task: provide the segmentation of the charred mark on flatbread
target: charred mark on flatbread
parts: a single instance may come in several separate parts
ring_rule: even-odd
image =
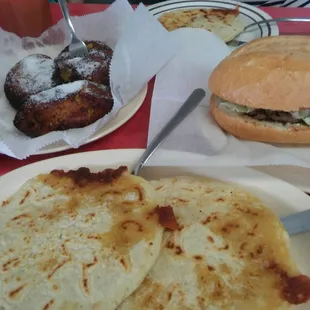
[[[219,250],[228,250],[229,249],[229,245],[227,244],[223,247],[219,248]]]
[[[172,250],[174,250],[174,253],[177,255],[181,255],[183,252],[182,248],[178,245],[176,245],[173,241],[169,240],[168,240],[165,245],[166,248]]]
[[[51,309],[52,305],[54,304],[54,300],[52,298],[43,308],[42,310],[47,310]]]
[[[243,242],[240,246],[240,250],[244,250],[247,245],[247,242]]]
[[[82,288],[83,286],[84,291],[88,296],[90,293],[88,282],[88,269],[96,265],[98,261],[97,257],[95,255],[93,261],[93,262],[87,264],[83,264],[82,267],[83,278],[82,283],[83,283]]]
[[[51,171],[51,174],[59,178],[63,177],[72,179],[75,184],[82,187],[87,185],[91,183],[111,183],[120,177],[128,172],[128,168],[125,166],[121,166],[117,169],[106,169],[102,171],[96,173],[92,173],[89,168],[83,167],[76,170],[70,170],[66,172],[63,170],[55,170]]]
[[[58,291],[59,289],[59,285],[58,287],[55,283],[52,287],[52,288],[54,291]]]
[[[12,218],[11,221],[16,221],[23,218],[31,218],[31,215],[27,213],[23,213],[21,214],[20,214]]]
[[[222,232],[225,233],[230,233],[239,228],[240,227],[239,224],[233,223],[228,223],[224,225],[221,229]]]
[[[121,225],[121,229],[122,227],[125,231],[126,230],[130,227],[132,227],[136,226],[136,231],[142,232],[143,231],[143,227],[142,224],[136,221],[132,220],[128,220],[124,221]]]
[[[239,208],[235,208],[239,211],[250,215],[256,216],[260,215],[258,213],[253,211],[253,210],[248,209],[250,208],[245,208],[237,207]]]
[[[158,187],[155,189],[157,191],[163,188],[164,186],[163,185]]]
[[[1,207],[4,207],[9,204],[10,201],[8,200],[4,200],[3,202],[2,200]]]
[[[123,258],[121,258],[120,261],[121,264],[125,270],[127,270],[129,266],[127,264],[125,259]]]
[[[217,220],[218,218],[217,214],[218,213],[215,212],[211,213],[208,217],[207,215],[206,219],[202,220],[201,224],[202,223],[204,225],[205,225],[213,221],[213,220]]]
[[[210,236],[208,236],[207,239],[209,242],[214,243],[214,239]]]
[[[15,289],[9,292],[9,298],[11,299],[15,299],[18,295],[27,285],[28,284],[24,284]]]
[[[65,260],[58,264],[51,272],[51,273],[48,274],[47,279],[50,280],[57,271],[58,270],[62,267],[71,260],[69,259],[65,259]]]
[[[174,244],[172,241],[168,240],[166,244],[166,248],[171,249],[173,249],[175,245]]]
[[[204,258],[200,255],[195,255],[192,257],[196,260],[198,260],[198,261],[203,259]]]
[[[8,271],[11,267],[16,267],[18,266],[20,262],[19,258],[14,258],[10,259],[5,263],[2,266],[2,271],[4,272]]]
[[[163,207],[157,206],[155,209],[155,211],[158,216],[158,218],[160,225],[166,229],[173,231],[178,229],[178,225],[173,209],[170,205],[166,206],[161,206]]]
[[[27,190],[23,198],[20,202],[19,204],[22,205],[30,194],[30,193],[29,189],[28,192]]]
[[[168,301],[170,301],[172,297],[172,293],[170,292],[168,292]]]
[[[180,246],[176,246],[175,249],[175,254],[177,255],[181,255],[183,252],[182,248]]]
[[[216,269],[212,266],[208,265],[207,267],[209,271],[214,271]]]
[[[302,274],[296,276],[290,277],[285,270],[275,262],[272,261],[268,264],[267,269],[273,272],[279,276],[281,281],[280,285],[282,288],[282,297],[291,304],[297,305],[300,304],[305,303],[310,300],[310,278],[305,275],[300,275]]]
[[[139,201],[142,201],[144,198],[144,194],[141,189],[141,188],[137,186],[134,188],[138,193]]]

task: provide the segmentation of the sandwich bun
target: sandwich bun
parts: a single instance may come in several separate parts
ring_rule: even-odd
[[[285,111],[289,112],[293,111],[297,111],[304,108],[310,108],[310,37],[306,36],[278,36],[276,37],[268,37],[250,42],[237,49],[217,66],[211,75],[209,81],[209,89],[212,93],[225,100],[234,103],[257,109],[264,109]]]
[[[295,124],[291,124],[286,126],[278,123],[259,121],[253,118],[233,112],[229,113],[219,107],[220,99],[214,95],[212,95],[210,101],[210,110],[215,120],[224,130],[241,139],[262,142],[296,144],[305,144],[310,143],[310,126],[306,126]]]

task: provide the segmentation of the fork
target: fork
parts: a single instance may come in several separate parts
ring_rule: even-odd
[[[84,57],[88,56],[88,50],[86,44],[80,39],[77,36],[71,20],[67,5],[66,0],[59,0],[59,4],[67,25],[70,32],[71,40],[71,42],[69,46],[69,53],[72,58],[77,57]]]

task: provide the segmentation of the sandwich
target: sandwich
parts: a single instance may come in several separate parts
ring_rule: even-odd
[[[305,144],[310,143],[310,37],[304,36],[280,36],[258,39],[244,45],[234,51],[215,68],[209,79],[209,89],[212,94],[210,101],[210,110],[215,120],[224,130],[241,139],[264,142],[274,143]]]

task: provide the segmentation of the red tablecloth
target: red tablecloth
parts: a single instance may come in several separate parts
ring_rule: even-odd
[[[11,158],[5,155],[0,155],[0,175],[27,164],[52,157],[79,152],[81,152],[108,149],[129,148],[143,148],[146,146],[150,109],[154,80],[152,80],[149,84],[147,96],[142,106],[136,114],[125,124],[114,132],[103,138],[87,145],[85,145],[76,150],[69,150],[64,152],[45,155],[32,156],[24,160],[19,160]],[[310,8],[263,8],[263,10],[270,14],[273,18],[280,17],[286,17],[290,16],[297,17],[310,17]],[[71,15],[81,15],[88,14],[104,10],[108,6],[103,4],[70,4],[69,7]],[[280,23],[279,26],[281,34],[310,34],[310,27],[305,23]],[[61,17],[61,12],[57,4],[51,4],[51,8],[54,22],[56,23]]]

